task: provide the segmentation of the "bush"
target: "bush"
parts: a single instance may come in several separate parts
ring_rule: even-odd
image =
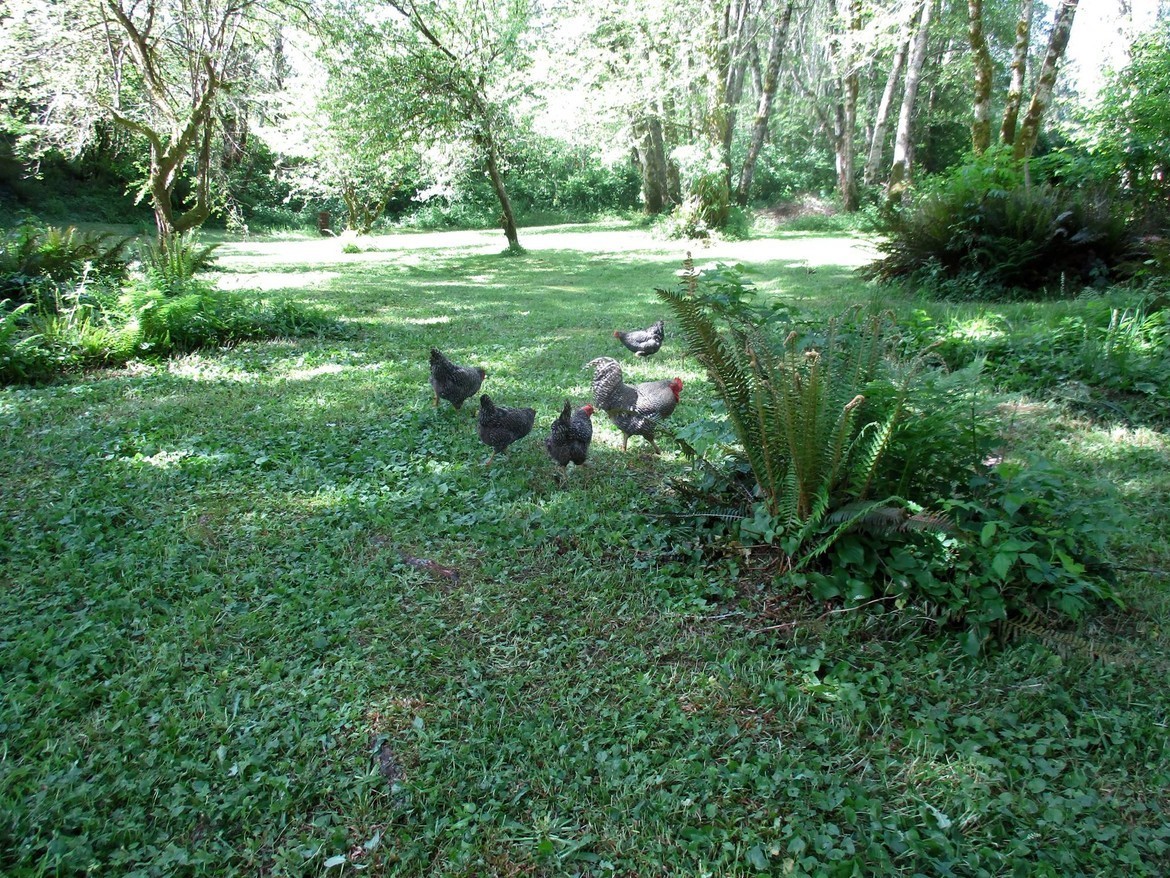
[[[40,381],[52,372],[52,356],[43,346],[38,335],[27,331],[27,315],[34,305],[26,303],[12,307],[13,301],[6,299],[0,302],[0,383],[5,384]]]
[[[918,344],[930,346],[952,368],[962,368],[978,362],[1000,390],[1058,397],[1103,419],[1150,423],[1161,426],[1170,423],[1170,409],[1164,388],[1170,387],[1170,302],[1164,294],[1156,293],[1140,296],[1128,295],[1078,300],[1072,313],[1044,321],[1024,320],[1015,325],[999,315],[938,320],[921,311],[915,312],[909,330]]]
[[[145,285],[128,291],[121,304],[138,331],[137,346],[140,351],[157,356],[254,339],[303,336],[327,332],[335,327],[334,321],[317,311],[292,303],[273,304],[241,293],[218,290],[200,282],[191,282],[180,295],[170,295]]]
[[[126,250],[132,238],[119,238],[108,232],[80,232],[73,227],[63,228],[26,223],[7,233],[0,240],[0,296],[19,302],[52,301],[52,295],[62,286],[87,278],[122,278],[126,270]]]
[[[1103,285],[1125,257],[1128,242],[1124,214],[1114,212],[1110,200],[1101,193],[1069,190],[1049,183],[1027,184],[1024,166],[999,154],[988,154],[923,187],[906,205],[888,211],[879,248],[886,255],[862,271],[879,282],[904,278],[939,297],[994,299],[1029,297],[1038,293],[1072,297],[1086,285]]]
[[[214,263],[214,252],[218,244],[201,244],[197,232],[193,231],[176,236],[166,244],[154,239],[146,241],[139,250],[147,287],[169,296],[182,295],[192,286],[199,290],[204,287],[194,280],[198,272],[209,269]]]
[[[251,339],[301,336],[334,331],[336,322],[321,312],[290,302],[273,303],[240,293],[217,290],[195,274],[209,262],[213,247],[200,245],[193,236],[183,236],[164,249],[154,245],[144,248],[143,274],[118,294],[107,287],[83,282],[36,305],[28,302],[9,311],[7,300],[0,308],[0,383],[41,381],[72,371],[123,364],[138,356],[160,356]]]
[[[854,311],[822,326],[801,325],[781,308],[758,309],[738,273],[725,268],[693,275],[678,291],[658,290],[682,328],[688,349],[707,369],[727,422],[692,425],[675,434],[698,459],[691,482],[679,492],[718,512],[710,539],[733,542],[742,551],[777,554],[777,569],[817,600],[841,599],[854,604],[880,597],[924,607],[961,630],[968,649],[979,650],[995,623],[1042,607],[1075,618],[1093,603],[1116,599],[1104,561],[1107,540],[1122,529],[1115,503],[1081,496],[1071,481],[1041,461],[993,465],[989,452],[995,437],[978,387],[979,363],[958,373],[947,372],[898,333],[887,317]]]

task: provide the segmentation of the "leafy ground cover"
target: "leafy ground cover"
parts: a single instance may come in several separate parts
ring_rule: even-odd
[[[1041,448],[1068,471],[1112,480],[1135,523],[1114,549],[1128,609],[1099,619],[1071,645],[1021,636],[975,659],[917,614],[812,607],[764,568],[706,563],[694,539],[667,514],[685,459],[620,450],[620,434],[599,415],[590,462],[560,485],[540,442],[565,398],[587,399],[590,358],[621,353],[612,329],[647,325],[661,314],[653,287],[673,284],[682,248],[622,229],[525,232],[525,255],[501,256],[498,235],[448,234],[375,237],[344,253],[342,241],[245,241],[222,246],[220,285],[316,305],[344,323],[343,336],[255,343],[0,394],[0,670],[0,871],[10,875],[525,875],[1163,874],[1170,851],[1167,662],[1170,446],[1155,426],[1113,426],[1039,398],[1003,398],[1005,444]],[[824,314],[876,296],[851,273],[873,253],[860,238],[795,235],[710,247],[696,261],[742,261],[761,292]],[[431,345],[488,370],[484,388],[502,403],[536,406],[537,430],[485,469],[470,410],[431,409],[426,354]],[[708,413],[712,398],[700,366],[670,336],[661,353],[644,362],[621,358],[635,380],[680,375],[686,383],[676,425]],[[923,303],[882,292],[882,302],[922,325],[975,325],[987,315],[960,309],[909,317]]]

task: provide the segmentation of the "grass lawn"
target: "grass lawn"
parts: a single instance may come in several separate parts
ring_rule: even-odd
[[[681,376],[686,384],[673,425],[706,416],[714,397],[700,367],[670,331],[659,355],[635,362],[611,334],[667,316],[652,290],[673,284],[685,249],[630,228],[522,230],[525,255],[505,256],[498,232],[372,237],[347,254],[340,239],[228,241],[219,250],[220,284],[320,305],[343,321],[343,336],[236,346],[46,386],[0,389],[0,867],[5,875],[331,875],[1165,875],[1170,867],[1170,633],[1165,571],[1170,567],[1170,442],[1154,427],[1113,428],[1074,418],[1046,402],[1015,398],[1005,406],[1005,432],[1074,470],[1112,480],[1136,523],[1116,550],[1128,609],[1099,622],[1104,660],[1023,638],[974,660],[928,621],[906,613],[839,612],[793,627],[811,608],[762,570],[696,563],[699,547],[661,516],[687,463],[666,440],[659,458],[636,436],[623,455],[620,434],[599,412],[589,462],[560,485],[542,440],[565,399],[588,401],[590,358],[615,355],[633,380]],[[824,314],[879,297],[851,273],[874,254],[864,239],[795,234],[697,249],[696,262],[742,262],[760,291]],[[489,372],[483,387],[499,403],[537,408],[534,433],[485,466],[472,406],[433,409],[427,378],[430,346]],[[880,301],[905,315],[924,305],[882,292]]]

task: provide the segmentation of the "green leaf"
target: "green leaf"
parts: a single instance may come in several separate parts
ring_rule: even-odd
[[[769,861],[766,852],[761,845],[756,845],[749,849],[747,853],[747,858],[752,867],[759,871],[766,871],[769,867]]]
[[[994,558],[991,565],[993,570],[1000,579],[1006,579],[1009,572],[1016,560],[1017,556],[1011,553],[999,553]]]

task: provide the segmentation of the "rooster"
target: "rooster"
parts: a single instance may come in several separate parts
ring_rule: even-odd
[[[631,385],[625,384],[620,364],[612,358],[602,357],[592,361],[587,365],[593,368],[592,391],[596,405],[606,413],[623,434],[623,452],[631,435],[642,435],[657,454],[660,450],[654,441],[654,434],[658,424],[673,412],[678,403],[683,386],[682,380],[678,377]]]
[[[567,465],[571,462],[579,466],[584,464],[592,437],[592,426],[591,417],[594,411],[594,406],[587,404],[573,411],[570,401],[566,400],[562,412],[553,423],[545,443],[547,451],[553,460],[567,471]]]
[[[489,468],[496,453],[503,451],[511,444],[527,435],[532,430],[535,419],[535,408],[515,408],[495,405],[487,394],[480,396],[480,406],[477,422],[477,432],[482,442],[493,449],[486,464]]]
[[[432,347],[430,353],[430,381],[434,394],[433,406],[437,407],[440,398],[449,400],[457,411],[466,400],[478,392],[487,372],[483,368],[454,364],[438,350]]]
[[[620,340],[625,347],[640,357],[650,356],[659,350],[664,340],[664,323],[661,319],[645,330],[632,330],[627,332],[615,331],[614,336]]]

